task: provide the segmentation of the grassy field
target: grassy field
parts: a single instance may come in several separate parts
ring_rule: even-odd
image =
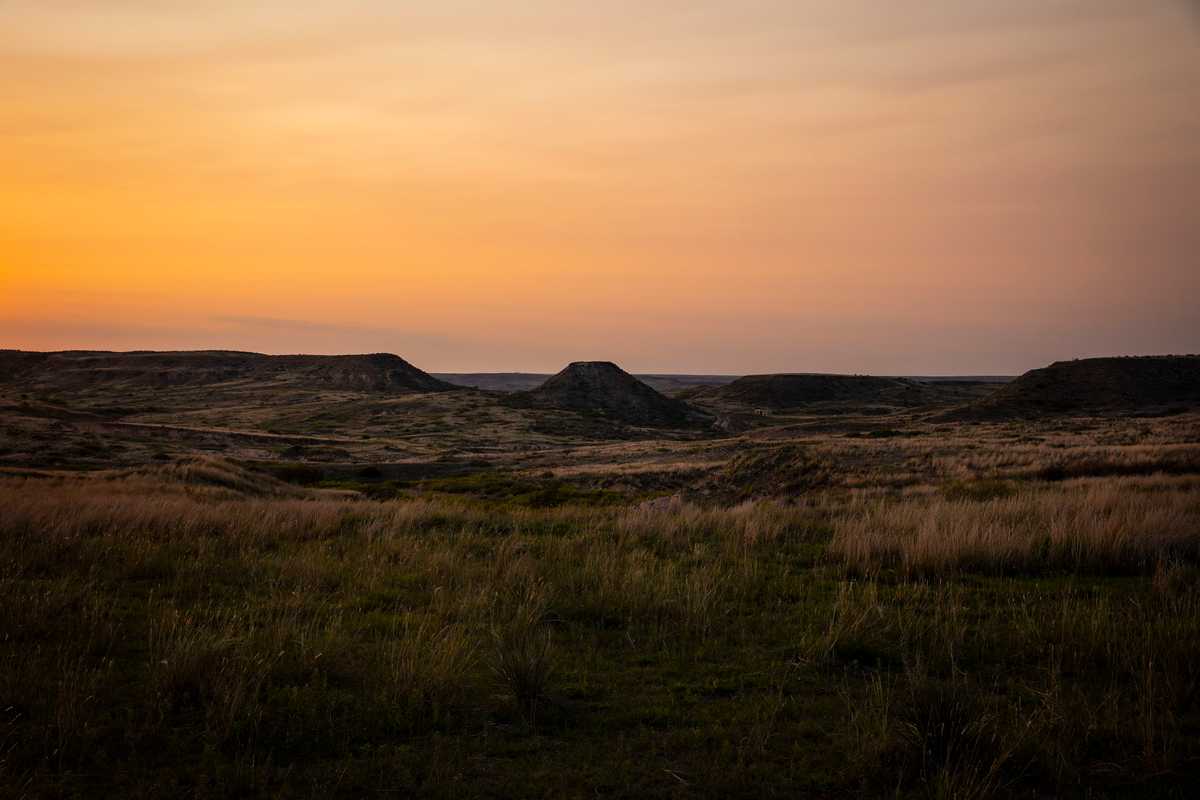
[[[1200,492],[1193,419],[1127,437],[1120,423],[1061,433],[964,428],[953,435],[791,437],[695,477],[678,448],[656,455],[661,471],[716,488],[693,495],[574,475],[589,459],[518,476],[397,482],[371,500],[353,481],[302,487],[217,457],[189,457],[133,469],[76,473],[9,470],[0,482],[0,789],[9,796],[560,797],[1189,797],[1200,779]]]

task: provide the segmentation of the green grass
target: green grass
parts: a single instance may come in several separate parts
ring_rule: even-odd
[[[0,784],[15,796],[229,796],[630,797],[897,796],[906,797],[1074,796],[1185,797],[1200,776],[1200,572],[1195,562],[1166,563],[1137,575],[1001,575],[967,569],[916,580],[886,569],[857,580],[826,550],[838,522],[831,508],[764,503],[708,509],[682,504],[656,510],[574,500],[548,509],[527,501],[519,483],[472,476],[441,481],[426,499],[378,502],[279,498],[235,499],[137,484],[11,482],[1,485],[0,550]]]

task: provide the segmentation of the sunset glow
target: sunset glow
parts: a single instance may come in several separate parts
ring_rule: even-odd
[[[281,353],[395,352],[428,370],[556,370],[570,360],[611,358],[631,370],[694,372],[828,371],[896,374],[1011,373],[1076,355],[1200,351],[1200,37],[1187,3],[1174,0],[991,0],[588,3],[571,0],[184,3],[179,0],[14,0],[0,5],[0,347],[35,349],[242,349]]]

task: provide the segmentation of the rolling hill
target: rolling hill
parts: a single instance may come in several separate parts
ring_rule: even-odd
[[[236,351],[124,352],[67,351],[48,353],[5,351],[0,354],[0,382],[17,383],[36,391],[67,392],[154,388],[261,385],[265,388],[280,388],[389,393],[420,393],[449,391],[459,388],[431,376],[393,354],[320,356],[314,355],[268,355]]]
[[[911,379],[876,376],[796,373],[786,374],[748,375],[723,386],[698,390],[689,396],[697,401],[722,406],[736,406],[774,411],[837,407],[842,410],[876,407],[909,408],[963,400],[978,392],[976,384],[968,382],[927,383]]]
[[[1164,413],[1200,407],[1200,355],[1091,358],[1056,362],[1046,367],[1030,371],[998,389],[994,393],[955,412],[950,416],[961,419],[1028,418],[1049,415],[1092,414]]]
[[[508,402],[517,407],[560,410],[599,416],[628,425],[640,427],[689,427],[709,421],[708,415],[682,401],[667,397],[610,362],[574,362],[535,389],[510,395]]]

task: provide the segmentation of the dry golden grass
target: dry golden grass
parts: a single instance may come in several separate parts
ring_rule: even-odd
[[[1049,570],[1120,574],[1152,571],[1161,561],[1200,561],[1200,481],[1160,477],[1147,479],[1113,478],[1069,484],[1061,489],[1026,488],[1010,496],[980,500],[949,500],[942,497],[908,499],[900,502],[872,502],[842,513],[835,526],[829,554],[856,572],[867,573],[893,566],[906,575],[936,575],[962,571],[1005,572],[1037,572]]]
[[[498,500],[433,494],[386,502],[292,487],[226,461],[195,458],[153,469],[0,478],[0,779],[17,796],[464,795],[520,796],[534,774],[545,796],[674,796],[683,788],[698,796],[800,795],[958,797],[1101,794],[1110,783],[1165,786],[1163,796],[1190,785],[1200,752],[1200,477],[1183,472],[1196,450],[1187,430],[1154,421],[1147,443],[1110,430],[1057,434],[1000,427],[886,439],[826,438],[804,444],[831,475],[827,486],[795,496],[725,505],[704,494],[540,509]],[[622,445],[593,456],[649,461],[643,445]],[[674,468],[681,448],[673,446],[661,462]]]

